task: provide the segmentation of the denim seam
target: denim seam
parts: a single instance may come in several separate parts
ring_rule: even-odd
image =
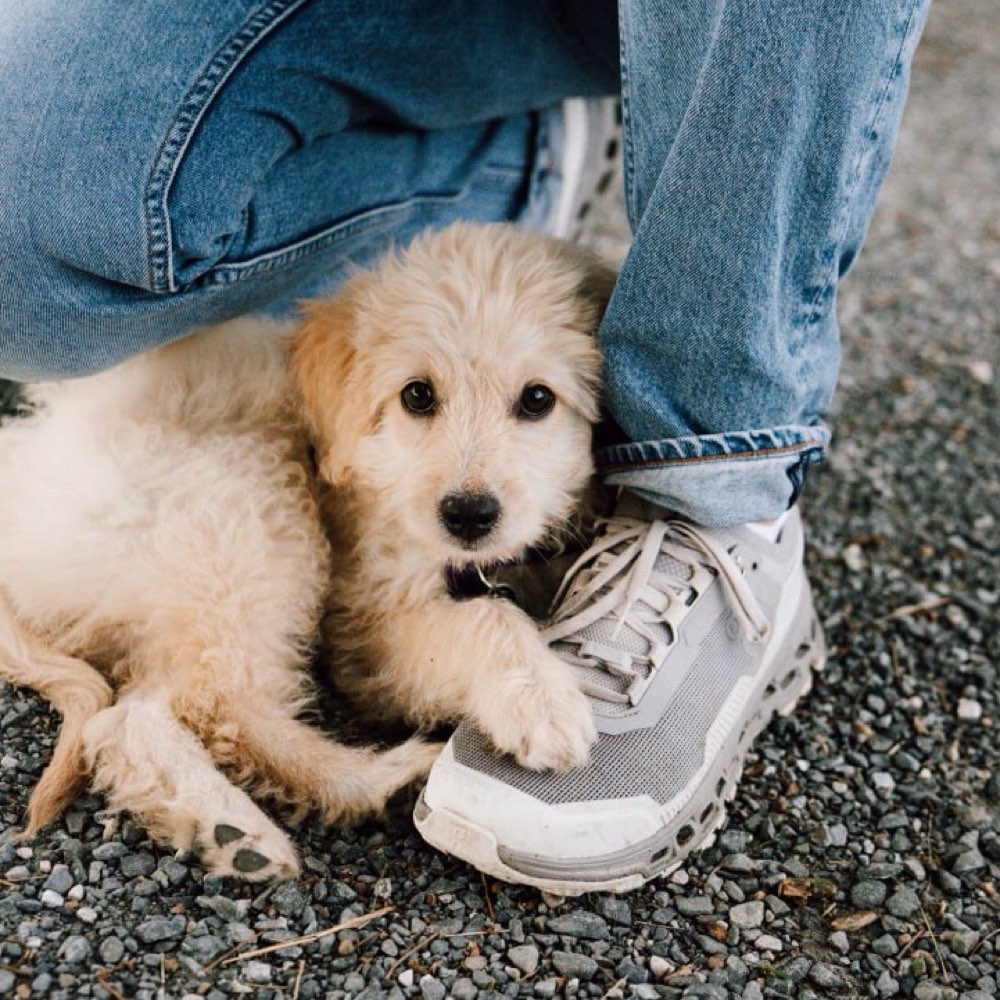
[[[148,279],[150,290],[161,293],[177,291],[172,258],[172,235],[167,203],[170,191],[181,161],[199,124],[216,96],[247,55],[276,28],[310,0],[269,0],[246,20],[240,29],[221,46],[186,95],[168,129],[152,166],[144,201],[146,220],[149,270]]]
[[[848,190],[845,195],[836,238],[832,241],[832,250],[827,252],[828,259],[823,262],[827,272],[825,280],[818,284],[818,289],[810,302],[804,325],[811,326],[820,320],[823,314],[822,303],[836,282],[835,268],[830,267],[837,258],[836,248],[841,245],[850,222],[850,207],[857,191],[866,157],[871,155],[872,145],[877,136],[877,127],[881,119],[889,93],[898,74],[905,48],[912,29],[919,0],[911,0],[908,16],[899,35],[899,42],[883,87],[879,96],[869,124],[865,131],[866,142],[861,149],[851,174]]]
[[[629,68],[626,51],[626,4],[619,2],[618,9],[619,33],[619,56],[621,88],[622,141],[623,185],[628,217],[633,231],[639,222],[636,206],[634,153],[636,144],[630,105],[630,87]]]
[[[602,462],[598,453],[597,465],[602,472],[631,469],[654,468],[668,466],[728,461],[754,461],[782,455],[794,454],[814,450],[822,450],[822,443],[815,441],[808,441],[795,444],[764,449],[755,449],[750,451],[708,455],[650,459],[645,459],[633,462],[614,461]]]
[[[219,265],[204,275],[199,283],[200,287],[223,285],[255,274],[268,272],[308,257],[362,233],[396,228],[401,215],[416,208],[445,206],[462,200],[470,192],[468,186],[453,194],[418,196],[403,201],[381,206],[339,222],[309,237],[246,260]]]

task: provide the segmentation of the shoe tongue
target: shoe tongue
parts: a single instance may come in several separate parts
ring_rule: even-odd
[[[553,651],[579,654],[584,643],[591,642],[632,656],[631,667],[643,678],[651,668],[648,657],[652,642],[626,622],[622,624],[619,615],[624,609],[624,585],[621,577],[616,577],[603,589],[602,594],[614,586],[622,587],[622,600],[613,613],[598,619],[575,633],[572,641],[557,641],[552,645]],[[662,550],[654,563],[653,573],[683,591],[694,577],[692,567]],[[618,675],[603,666],[580,666],[581,676],[591,686],[625,694],[634,679]],[[648,631],[659,644],[668,645],[675,640],[670,626],[659,620],[655,611],[640,598],[632,607],[631,616],[641,617]],[[598,558],[596,566],[587,568],[580,576],[588,579],[602,568],[621,549],[617,547]],[[600,701],[602,714],[623,714],[631,709],[629,705]],[[579,579],[570,589],[570,595],[579,590],[585,581]],[[671,593],[671,600],[683,600],[681,596]],[[591,595],[592,602],[598,600],[601,594]]]

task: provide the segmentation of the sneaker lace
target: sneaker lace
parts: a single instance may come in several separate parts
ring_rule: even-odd
[[[696,598],[714,579],[720,580],[745,636],[754,643],[766,637],[770,626],[736,559],[722,544],[697,527],[680,520],[651,521],[615,515],[600,522],[603,532],[568,571],[553,603],[554,612],[542,635],[561,657],[583,669],[580,680],[585,693],[604,702],[636,705],[675,642],[677,626]]]

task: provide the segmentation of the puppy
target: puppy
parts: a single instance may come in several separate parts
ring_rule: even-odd
[[[595,734],[590,711],[570,668],[545,646],[532,620],[510,601],[497,599],[456,600],[448,581],[515,560],[564,528],[591,476],[591,428],[598,414],[599,352],[593,335],[614,281],[614,273],[565,244],[508,227],[460,225],[417,239],[406,252],[353,279],[335,300],[310,304],[293,350],[293,366],[327,490],[322,508],[337,558],[325,627],[331,669],[337,685],[353,694],[361,707],[423,723],[472,718],[498,748],[532,769],[563,769],[584,763]]]
[[[64,717],[52,760],[29,799],[27,833],[44,826],[68,803],[88,770],[114,810],[130,810],[156,839],[177,849],[197,849],[210,872],[253,880],[293,875],[298,869],[289,839],[238,785],[331,823],[381,809],[391,792],[425,773],[438,749],[415,740],[383,753],[338,745],[298,718],[312,700],[308,672],[331,571],[330,554],[314,502],[306,439],[300,427],[287,364],[287,346],[276,327],[244,319],[150,352],[98,376],[32,388],[35,415],[7,423],[0,434],[0,677],[37,689]]]

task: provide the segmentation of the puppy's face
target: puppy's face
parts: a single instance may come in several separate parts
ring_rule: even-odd
[[[593,335],[612,278],[557,242],[504,227],[459,225],[418,240],[402,257],[388,259],[375,272],[357,277],[334,302],[312,304],[296,348],[296,370],[321,453],[321,470],[335,484],[351,478],[364,497],[362,514],[370,527],[399,535],[434,563],[487,563],[516,557],[567,519],[591,472],[590,431],[597,414],[599,355]]]

